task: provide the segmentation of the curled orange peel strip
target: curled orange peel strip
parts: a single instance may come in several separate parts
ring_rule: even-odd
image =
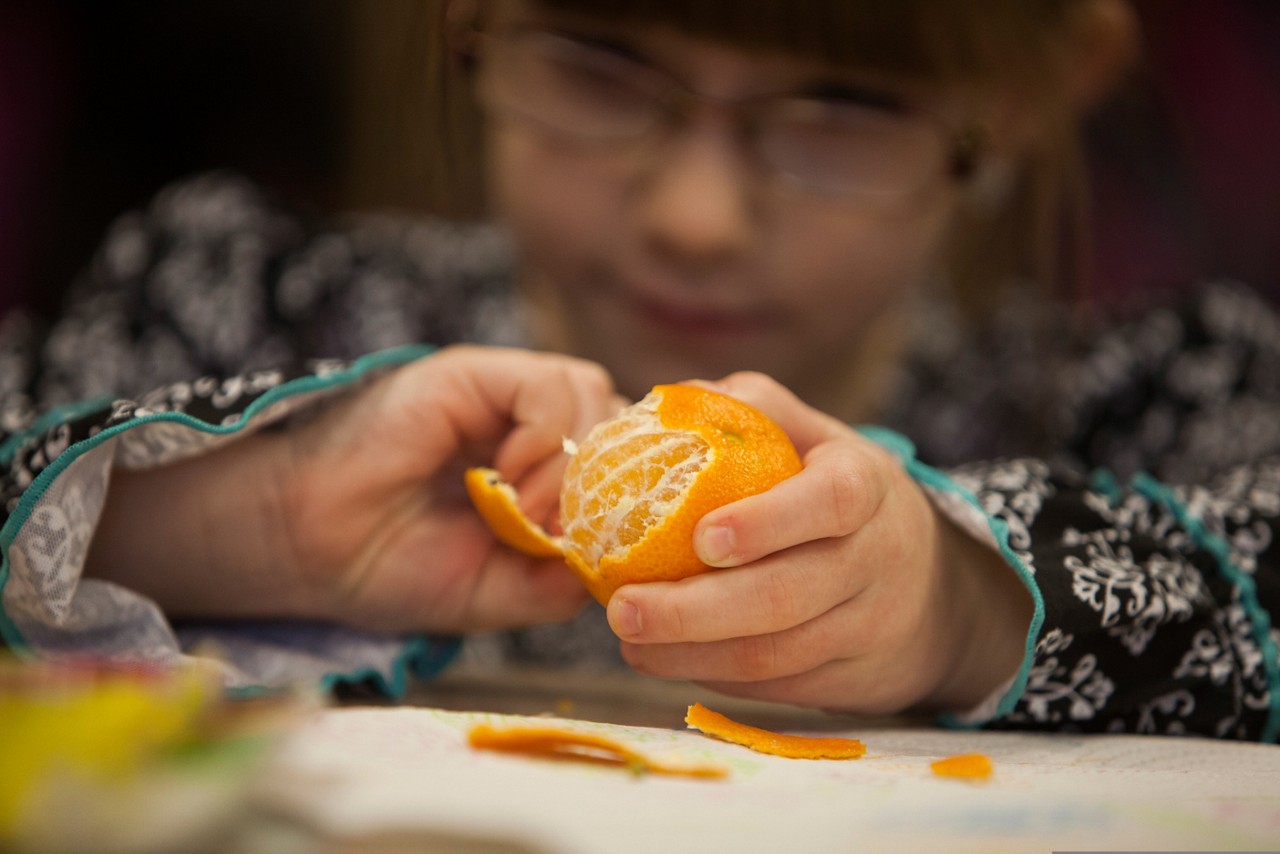
[[[852,759],[862,757],[867,750],[860,740],[834,737],[811,737],[783,734],[739,723],[698,703],[689,706],[685,720],[688,725],[704,733],[763,753],[791,758],[820,759]]]
[[[477,510],[490,529],[501,542],[531,557],[564,557],[559,538],[550,536],[545,530],[527,517],[518,505],[515,489],[503,480],[495,469],[484,467],[473,467],[466,471],[464,481],[469,495]]]
[[[979,753],[970,753],[946,757],[935,761],[930,764],[931,771],[938,776],[977,780],[989,778],[993,772],[993,764],[989,756]]]
[[[468,742],[473,748],[512,753],[542,758],[571,760],[624,767],[636,774],[651,773],[664,775],[711,779],[727,777],[727,769],[713,765],[674,765],[655,761],[613,739],[602,736],[554,727],[538,727],[520,726],[499,729],[485,724],[478,724],[468,732]]]

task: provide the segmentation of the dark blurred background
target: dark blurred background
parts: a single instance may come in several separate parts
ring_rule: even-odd
[[[405,90],[438,91],[421,65],[424,15],[439,7],[435,0],[0,0],[0,312],[18,303],[48,315],[115,215],[145,203],[159,188],[179,177],[211,168],[234,168],[317,213],[381,206],[432,207],[430,180],[420,163],[440,129],[422,120],[404,121]],[[1205,275],[1238,276],[1280,298],[1280,3],[1270,0],[1134,0],[1145,29],[1143,61],[1120,90],[1099,109],[1090,127],[1089,152],[1096,183],[1094,256],[1101,296],[1119,299],[1172,287]]]
[[[41,312],[52,311],[65,285],[85,262],[113,216],[143,203],[162,185],[184,175],[213,167],[233,166],[305,204],[327,207],[338,203],[336,182],[343,158],[341,86],[349,64],[344,58],[344,0],[114,0],[105,3],[94,0],[10,0],[0,4],[0,279],[8,302],[21,301]]]

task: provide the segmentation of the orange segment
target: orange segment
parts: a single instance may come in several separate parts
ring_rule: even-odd
[[[519,507],[515,490],[502,480],[498,472],[490,468],[477,467],[468,469],[465,474],[465,484],[469,495],[478,512],[496,537],[505,544],[533,557],[559,557],[563,555],[559,539],[551,537],[545,530],[527,517]]]
[[[680,579],[711,569],[695,556],[692,539],[694,526],[703,515],[725,504],[766,490],[802,469],[799,456],[784,431],[761,412],[734,398],[700,387],[688,385],[660,385],[639,402],[595,427],[579,445],[566,471],[560,496],[565,558],[597,600],[606,604],[613,591],[627,583]]]
[[[473,748],[514,753],[542,758],[566,759],[625,767],[635,773],[650,773],[701,778],[724,778],[728,772],[719,766],[707,765],[685,766],[667,764],[654,761],[615,740],[602,736],[553,727],[533,727],[523,726],[500,729],[482,724],[474,727],[468,732],[468,742]]]
[[[937,760],[931,763],[930,767],[935,775],[946,777],[980,780],[990,777],[993,772],[993,764],[990,758],[984,754],[978,753],[970,753],[952,756]]]
[[[818,759],[852,759],[862,757],[867,750],[860,740],[834,737],[811,737],[782,734],[740,723],[697,703],[688,708],[685,720],[688,725],[707,734],[763,753],[791,758]]]

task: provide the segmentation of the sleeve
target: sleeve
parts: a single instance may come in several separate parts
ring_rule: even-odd
[[[1184,734],[1275,742],[1280,728],[1280,636],[1272,616],[1280,612],[1280,554],[1274,541],[1280,514],[1280,328],[1271,307],[1236,287],[1211,287],[1184,311],[1161,311],[1100,338],[1072,370],[1060,403],[1067,430],[1058,455],[988,461],[941,472],[918,461],[905,439],[874,436],[894,448],[943,511],[1000,550],[1031,592],[1035,606],[1022,667],[1002,694],[982,708],[943,719],[950,725],[1077,731]]]
[[[125,213],[113,223],[96,253],[72,287],[65,308],[41,344],[23,390],[39,409],[75,403],[104,393],[134,398],[155,388],[203,376],[224,377],[296,364],[304,358],[353,359],[371,352],[423,341],[439,345],[472,339],[500,310],[506,288],[507,254],[500,234],[491,228],[385,216],[338,223],[320,222],[287,206],[238,174],[211,172],[183,180],[163,189],[144,209]]]
[[[0,634],[8,647],[25,656],[84,655],[171,661],[214,647],[231,686],[273,685],[299,681],[370,682],[395,695],[410,674],[429,675],[444,666],[457,648],[457,639],[385,637],[325,625],[217,624],[174,626],[149,600],[112,584],[80,575],[113,470],[161,465],[288,422],[370,377],[431,352],[421,339],[441,344],[465,337],[479,305],[490,296],[487,262],[477,262],[475,241],[432,239],[385,222],[364,231],[319,233],[236,176],[212,175],[181,183],[163,192],[147,210],[121,217],[72,295],[66,312],[46,333],[21,316],[8,317],[0,330],[0,539]],[[449,251],[471,260],[458,269]]]

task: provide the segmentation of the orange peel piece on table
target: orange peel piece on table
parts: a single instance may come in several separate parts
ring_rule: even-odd
[[[976,780],[981,780],[989,778],[993,772],[993,762],[987,755],[980,753],[969,753],[950,756],[936,760],[929,765],[934,775],[946,777]]]
[[[860,740],[836,737],[814,737],[783,734],[737,722],[696,702],[689,707],[685,719],[689,726],[709,735],[743,746],[761,753],[791,758],[816,759],[854,759],[865,755],[866,747]]]
[[[678,765],[656,761],[614,739],[605,736],[549,726],[521,726],[498,728],[485,724],[477,724],[468,733],[468,742],[472,748],[519,754],[540,758],[569,760],[624,767],[636,774],[648,773],[708,779],[725,778],[728,773],[726,769],[715,765]]]

